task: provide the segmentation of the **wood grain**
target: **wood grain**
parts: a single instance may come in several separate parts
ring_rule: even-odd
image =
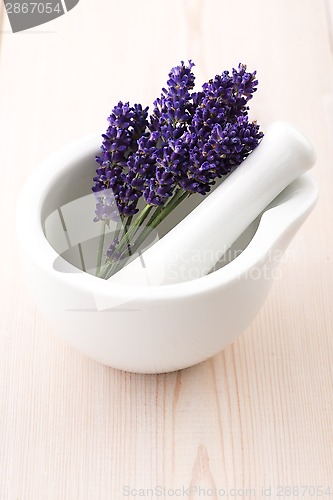
[[[238,498],[278,498],[277,487],[302,486],[331,487],[331,494],[322,498],[333,498],[333,347],[332,332],[333,260],[332,215],[333,101],[332,1],[264,0],[229,2],[225,0],[172,0],[168,2],[99,0],[96,4],[83,0],[70,13],[48,24],[26,32],[11,34],[7,18],[3,19],[1,43],[0,78],[1,195],[0,200],[1,253],[0,268],[0,498],[4,500],[53,500],[134,498],[138,490],[158,487],[170,489],[169,495],[157,496],[157,492],[146,491],[145,498],[172,498],[173,488],[189,488],[182,498],[204,498],[210,490],[221,489],[208,498],[233,498],[233,489],[239,489]],[[168,375],[148,376],[123,373],[92,362],[59,340],[37,312],[23,282],[18,262],[14,225],[15,199],[26,177],[42,159],[63,144],[91,132],[105,129],[105,118],[118,99],[151,103],[163,84],[170,67],[187,58],[195,60],[198,84],[225,68],[231,68],[241,61],[258,70],[260,89],[253,100],[252,113],[265,128],[273,119],[288,119],[305,130],[319,153],[314,175],[321,186],[320,202],[289,248],[281,267],[281,279],[276,281],[267,302],[250,328],[231,346],[211,360],[189,369]],[[315,498],[308,490],[301,498]],[[265,496],[261,487],[272,488]],[[288,497],[299,498],[296,490]]]

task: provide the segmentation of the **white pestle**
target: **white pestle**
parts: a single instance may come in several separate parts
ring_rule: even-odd
[[[270,126],[260,144],[237,169],[224,180],[214,191],[207,195],[197,207],[162,238],[113,276],[109,281],[131,285],[157,285],[177,283],[206,275],[216,263],[256,217],[265,209],[270,202],[292,182],[312,167],[315,161],[314,149],[303,133],[289,123],[277,121]]]

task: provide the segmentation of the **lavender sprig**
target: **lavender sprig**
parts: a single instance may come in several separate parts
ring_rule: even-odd
[[[141,104],[136,104],[131,108],[128,102],[124,104],[120,101],[114,108],[108,119],[109,126],[105,134],[102,135],[103,141],[101,148],[102,152],[101,156],[97,156],[96,159],[100,166],[96,171],[96,175],[93,179],[95,183],[92,189],[96,194],[96,215],[95,220],[101,220],[108,223],[112,220],[117,220],[119,215],[129,216],[133,215],[138,211],[136,207],[139,196],[135,190],[126,182],[128,158],[138,149],[138,140],[145,135],[148,124],[148,107],[142,108]]]
[[[160,96],[154,102],[154,108],[148,119],[148,109],[137,104],[132,107],[127,103],[119,102],[110,115],[108,131],[103,135],[102,154],[95,158],[100,165],[96,172],[93,189],[96,197],[96,220],[103,221],[104,225],[120,218],[127,221],[122,237],[114,239],[108,251],[106,263],[97,275],[106,278],[119,269],[119,261],[132,251],[136,251],[145,238],[176,206],[193,193],[206,195],[217,181],[230,173],[257,147],[263,135],[256,123],[248,120],[248,102],[256,91],[258,83],[255,72],[247,72],[245,65],[241,64],[230,73],[226,71],[203,85],[200,92],[193,91],[195,79],[192,69],[195,63],[189,61],[171,69],[167,83]],[[146,227],[139,235],[138,228],[145,223]],[[139,211],[138,204],[141,199],[145,206]],[[137,216],[131,225],[132,216]],[[99,254],[98,263],[102,260]]]

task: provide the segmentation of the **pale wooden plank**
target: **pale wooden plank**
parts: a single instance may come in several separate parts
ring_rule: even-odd
[[[1,173],[0,221],[2,238],[0,269],[0,374],[0,486],[1,498],[97,499],[122,498],[123,486],[150,488],[159,485],[171,488],[182,487],[256,488],[258,498],[261,486],[296,485],[330,485],[333,476],[332,437],[333,390],[332,357],[332,262],[333,254],[330,215],[332,211],[332,116],[333,89],[330,38],[331,21],[325,2],[243,0],[234,4],[224,1],[169,1],[167,7],[151,1],[124,3],[102,0],[93,7],[83,0],[71,13],[36,31],[40,34],[11,34],[5,17],[2,36],[0,105]],[[194,58],[199,82],[241,60],[258,69],[261,89],[253,102],[253,113],[264,126],[276,118],[289,119],[305,129],[320,153],[315,174],[321,185],[320,203],[297,236],[281,269],[283,277],[275,283],[267,303],[251,327],[230,347],[210,361],[178,373],[156,376],[132,375],[111,370],[83,357],[54,336],[37,311],[20,278],[13,220],[13,209],[18,190],[33,167],[47,154],[72,139],[105,127],[105,117],[118,98],[151,102],[165,80],[166,71],[181,59]],[[129,28],[124,36],[121,31],[127,19]],[[145,48],[153,40],[152,50]]]

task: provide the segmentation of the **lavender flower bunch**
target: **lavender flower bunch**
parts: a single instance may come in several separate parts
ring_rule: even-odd
[[[152,112],[148,117],[148,107],[144,108],[139,104],[132,105],[120,102],[115,106],[108,120],[109,126],[103,137],[102,154],[95,159],[99,164],[92,189],[96,198],[96,215],[94,220],[102,222],[101,235],[97,263],[97,276],[106,279],[119,270],[128,256],[136,252],[150,233],[179,204],[194,193],[207,195],[217,180],[231,173],[258,145],[263,135],[256,122],[248,121],[248,103],[257,89],[256,72],[247,72],[246,66],[241,64],[230,72],[226,71],[205,83],[199,93],[194,91],[193,61],[189,61],[171,69],[167,83],[160,96],[155,100]],[[118,221],[115,235],[107,252],[105,263],[102,265],[105,231],[112,221]]]

